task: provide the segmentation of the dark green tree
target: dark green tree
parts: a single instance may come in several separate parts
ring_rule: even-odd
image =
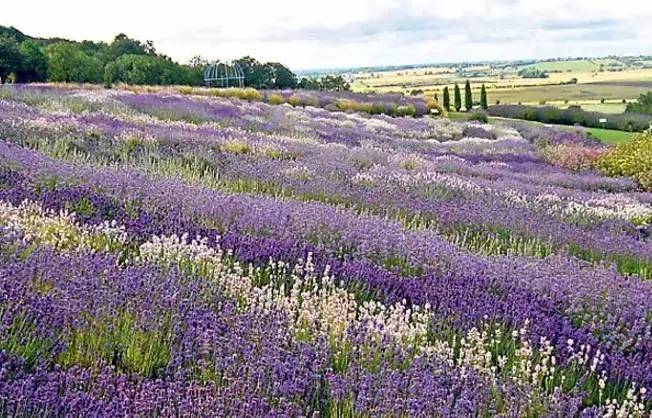
[[[488,105],[486,88],[484,84],[482,84],[481,90],[480,105],[483,110],[487,110],[488,109]]]
[[[628,103],[626,107],[626,113],[635,113],[652,114],[652,92],[648,92],[640,95],[637,101],[632,103]]]
[[[199,85],[203,82],[203,78],[197,70],[188,66],[177,64],[167,57],[158,55],[156,56],[127,54],[121,56],[116,60],[106,65],[104,72],[104,79],[105,85],[109,85],[115,82],[122,82],[135,85],[161,85],[180,84]]]
[[[49,45],[45,50],[48,64],[48,80],[58,82],[83,82],[98,83],[102,81],[103,69],[102,63],[98,58],[89,56],[84,52],[79,44],[63,41]]]
[[[466,111],[468,111],[472,110],[473,106],[473,102],[472,93],[470,82],[468,79],[465,84],[465,107]]]
[[[275,62],[276,63],[267,63],[266,66],[270,67],[272,71],[273,77],[273,82],[272,87],[278,89],[289,89],[297,87],[297,82],[296,75],[289,69],[283,65]]]
[[[462,106],[461,96],[461,92],[458,84],[456,83],[454,87],[454,106],[456,111],[458,112],[461,110]]]
[[[242,69],[244,73],[245,81],[245,85],[252,86],[255,82],[254,78],[254,74],[255,68],[261,64],[254,58],[249,56],[246,56],[234,61],[239,64]]]
[[[0,38],[5,37],[13,39],[17,42],[20,43],[28,39],[28,36],[23,33],[17,29],[11,26],[10,27],[0,26]]]
[[[85,40],[80,42],[80,45],[83,51],[89,56],[97,58],[104,64],[108,62],[112,59],[110,50],[109,45],[105,42],[98,42]]]
[[[265,89],[274,88],[276,81],[276,69],[270,64],[263,64],[254,58],[246,56],[235,61],[242,67],[245,79],[245,86],[260,89]]]
[[[203,70],[209,63],[209,61],[201,56],[202,55],[194,55],[188,62],[188,66],[191,68],[201,69]]]
[[[2,36],[0,39],[0,83],[5,83],[7,80],[10,74],[16,75],[21,69],[23,65],[23,57],[19,51],[19,45],[15,39],[7,36]]]
[[[35,82],[47,80],[47,58],[37,42],[33,40],[26,40],[20,44],[19,51],[22,56],[22,66],[20,70],[17,74],[19,82]]]
[[[319,90],[321,86],[319,80],[315,78],[302,77],[298,84],[298,88],[302,89],[311,90]]]
[[[144,44],[137,40],[129,38],[126,34],[122,33],[116,36],[113,41],[108,47],[108,52],[107,57],[109,61],[113,61],[123,55],[152,55],[153,45],[148,44]]]
[[[450,98],[449,87],[447,86],[445,86],[443,92],[443,106],[444,108],[447,112],[450,111]]]
[[[328,91],[350,91],[350,84],[340,75],[326,75],[320,79],[320,89]]]

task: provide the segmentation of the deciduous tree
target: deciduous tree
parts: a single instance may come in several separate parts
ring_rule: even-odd
[[[15,39],[3,35],[0,39],[0,82],[5,83],[10,74],[16,74],[22,67],[22,56],[19,51],[18,44]]]

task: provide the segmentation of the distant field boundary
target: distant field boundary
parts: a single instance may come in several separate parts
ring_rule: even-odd
[[[648,130],[652,125],[652,115],[647,115],[635,113],[613,114],[608,114],[596,112],[590,112],[577,108],[560,109],[552,106],[544,106],[538,107],[534,106],[514,105],[495,105],[489,107],[488,112],[489,116],[494,116],[553,124],[571,126],[579,125],[588,128],[600,128],[619,131],[632,132],[642,132]]]

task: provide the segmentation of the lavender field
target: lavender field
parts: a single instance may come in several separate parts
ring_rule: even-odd
[[[182,416],[187,417],[649,417],[652,404],[652,258],[652,196],[630,178],[605,176],[584,163],[607,149],[579,132],[504,122],[488,125],[428,117],[394,117],[172,92],[41,86],[0,87],[0,417]]]

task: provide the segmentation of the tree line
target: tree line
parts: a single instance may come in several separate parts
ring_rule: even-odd
[[[103,83],[108,86],[118,82],[142,85],[182,85],[199,86],[204,84],[203,71],[209,61],[199,56],[194,57],[186,64],[177,63],[169,57],[157,52],[152,41],[142,42],[131,38],[124,34],[117,35],[111,43],[90,41],[77,42],[59,38],[36,38],[29,36],[14,28],[0,26],[0,83],[12,82],[19,83],[42,82],[46,81],[57,82]],[[245,86],[260,89],[279,89],[296,88],[330,90],[349,90],[350,86],[341,76],[326,76],[319,79],[303,78],[299,79],[290,69],[278,62],[270,62],[262,63],[248,55],[237,60],[244,72]]]
[[[474,105],[473,94],[470,82],[468,79],[465,84],[464,106],[467,111],[471,111]],[[453,106],[456,112],[460,112],[462,108],[462,97],[459,85],[455,82],[454,89]],[[486,87],[482,83],[480,94],[480,99],[479,104],[482,110],[488,110],[488,104]],[[443,106],[446,111],[451,111],[451,100],[449,88],[447,85],[443,91]]]

